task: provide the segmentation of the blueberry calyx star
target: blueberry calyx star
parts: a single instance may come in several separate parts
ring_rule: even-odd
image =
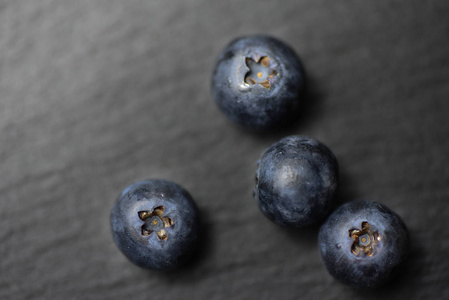
[[[138,214],[140,220],[145,221],[141,228],[141,232],[143,236],[149,236],[155,231],[158,237],[158,238],[162,240],[166,240],[167,238],[166,232],[164,228],[170,227],[174,224],[173,220],[167,217],[162,217],[165,209],[163,206],[159,206],[150,211],[139,211]]]
[[[245,76],[245,83],[251,85],[260,84],[269,90],[271,86],[270,79],[278,75],[278,73],[273,67],[270,60],[267,56],[263,56],[258,59],[246,58],[245,62],[249,70]]]
[[[365,256],[365,255],[370,257],[374,255],[375,251],[375,246],[378,245],[381,239],[381,235],[377,231],[376,229],[372,227],[367,221],[361,223],[361,230],[357,229],[353,229],[349,230],[349,235],[354,241],[351,248],[352,253],[357,256]]]

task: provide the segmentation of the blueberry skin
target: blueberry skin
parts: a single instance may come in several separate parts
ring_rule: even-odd
[[[168,270],[178,267],[189,259],[195,250],[197,244],[199,228],[199,216],[197,208],[192,198],[187,191],[180,186],[172,182],[158,179],[152,179],[135,183],[125,189],[115,203],[110,216],[111,226],[114,242],[126,257],[135,264],[143,268],[161,270]]]
[[[333,205],[333,197],[337,186],[338,176],[338,164],[334,155],[326,146],[314,139],[303,136],[290,136],[280,140],[265,150],[262,155],[256,175],[255,197],[261,210],[270,220],[281,225],[292,227],[303,227],[318,224],[328,215]]]
[[[214,100],[227,117],[235,122],[253,129],[265,129],[286,122],[295,112],[304,93],[305,79],[303,68],[299,59],[291,48],[276,38],[260,35],[236,38],[220,54],[212,76],[212,92]],[[268,82],[265,86],[259,83],[253,84],[244,82],[252,69],[256,71],[262,71],[263,75],[260,79],[253,74],[255,79],[261,81],[267,78]],[[262,63],[264,57],[268,57],[270,66],[266,69],[256,62]],[[269,71],[276,74],[265,73]]]
[[[357,288],[378,287],[387,282],[393,272],[407,257],[409,250],[409,234],[405,225],[398,215],[393,212],[384,205],[379,203],[364,200],[346,203],[333,212],[320,228],[318,240],[322,259],[329,273],[338,280],[342,282]],[[356,255],[353,251],[353,247],[359,245],[350,234],[352,230],[360,230],[367,222],[370,226],[370,231],[376,233],[371,241],[373,251],[366,255],[363,251]]]

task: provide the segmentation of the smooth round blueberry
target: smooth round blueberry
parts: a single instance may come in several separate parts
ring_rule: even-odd
[[[338,166],[336,158],[326,146],[314,139],[303,136],[290,136],[280,140],[265,150],[261,157],[256,175],[255,197],[261,210],[269,219],[281,225],[296,227],[303,227],[318,224],[328,215],[333,205],[333,197],[337,186],[338,174]]]
[[[110,220],[114,242],[127,258],[138,266],[145,268],[162,270],[175,268],[188,260],[194,252],[198,240],[199,224],[198,211],[192,198],[187,191],[180,186],[170,181],[156,179],[138,182],[126,188],[117,200],[112,210]]]
[[[333,212],[321,227],[318,237],[322,260],[330,274],[338,280],[354,287],[378,287],[387,281],[394,270],[406,259],[409,249],[409,236],[408,231],[400,217],[385,206],[376,202],[364,201],[354,201],[343,205]]]
[[[219,56],[212,78],[212,88],[213,98],[225,115],[233,121],[245,126],[255,129],[262,129],[275,126],[286,121],[296,110],[303,94],[305,83],[304,71],[299,59],[291,48],[279,40],[268,36],[257,35],[239,38],[231,42]]]

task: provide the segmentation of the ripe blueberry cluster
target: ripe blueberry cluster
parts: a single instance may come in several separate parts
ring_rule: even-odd
[[[338,180],[338,166],[337,159],[329,148],[313,138],[302,136],[290,136],[282,139],[267,148],[262,154],[258,164],[254,194],[260,209],[267,218],[278,224],[295,228],[322,224],[318,238],[322,259],[329,273],[342,282],[355,287],[376,287],[385,283],[407,256],[409,248],[409,237],[407,229],[399,216],[382,204],[364,200],[346,203],[331,213],[335,205],[334,198]],[[250,36],[234,40],[220,55],[212,75],[212,90],[214,100],[227,117],[240,125],[259,130],[278,126],[293,116],[302,100],[305,84],[305,76],[301,62],[291,48],[277,39],[265,36]],[[176,268],[188,260],[196,250],[199,231],[199,220],[198,211],[192,197],[184,188],[170,181],[154,179],[136,183],[125,189],[114,204],[110,219],[114,242],[127,258],[140,267],[163,270]]]

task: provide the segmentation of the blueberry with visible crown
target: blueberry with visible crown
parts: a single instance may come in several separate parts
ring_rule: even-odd
[[[322,259],[329,273],[338,280],[351,286],[360,288],[380,286],[389,280],[394,270],[403,263],[409,253],[409,236],[407,228],[399,216],[382,204],[363,200],[346,203],[333,212],[321,227],[318,238]]]
[[[199,226],[198,210],[192,198],[187,191],[180,186],[170,181],[155,179],[135,183],[124,190],[116,202],[112,210],[110,219],[114,242],[127,258],[138,266],[145,268],[163,270],[175,268],[186,262],[192,255],[197,245]]]
[[[255,129],[262,129],[276,126],[287,121],[297,109],[303,95],[305,83],[304,71],[299,59],[292,49],[280,40],[268,36],[256,35],[236,39],[227,46],[219,56],[212,78],[212,90],[214,100],[227,117],[240,124]]]

